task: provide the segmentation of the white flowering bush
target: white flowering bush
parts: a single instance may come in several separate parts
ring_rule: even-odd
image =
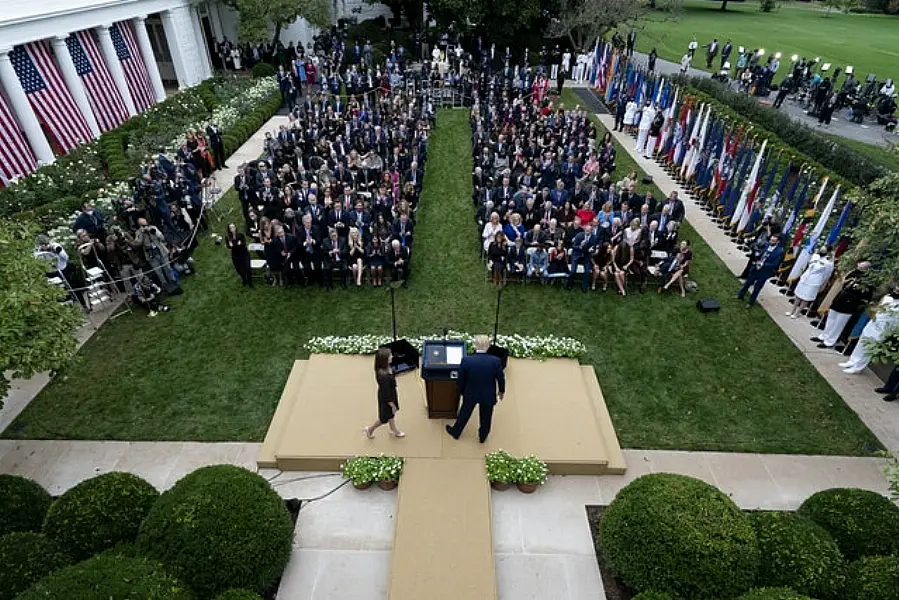
[[[395,456],[386,456],[382,454],[376,457],[370,456],[359,456],[350,458],[340,466],[340,471],[343,477],[352,481],[354,485],[363,485],[367,483],[378,481],[399,481],[404,465],[404,458]]]
[[[586,346],[581,342],[572,338],[552,335],[544,336],[524,336],[515,334],[497,336],[497,345],[506,348],[512,357],[536,359],[540,360],[552,358],[577,358],[586,353]],[[380,346],[390,343],[394,339],[390,336],[368,335],[351,335],[347,336],[319,336],[309,339],[303,347],[311,353],[332,354],[374,354]],[[466,341],[470,353],[474,351],[474,335],[450,330],[447,334],[447,339]],[[420,351],[424,341],[434,339],[438,336],[407,338],[410,343]]]
[[[506,483],[511,483],[514,481],[518,466],[518,460],[514,457],[504,450],[500,449],[489,453],[485,455],[485,466],[489,482]]]
[[[548,474],[548,467],[546,463],[534,455],[528,455],[518,460],[516,466],[514,479],[515,483],[535,485],[544,485]]]

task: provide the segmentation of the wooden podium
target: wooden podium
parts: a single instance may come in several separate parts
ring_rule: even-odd
[[[423,343],[421,375],[425,382],[425,386],[429,418],[454,419],[458,411],[459,397],[457,387],[458,371],[461,360],[466,354],[466,342],[454,340],[432,340]]]

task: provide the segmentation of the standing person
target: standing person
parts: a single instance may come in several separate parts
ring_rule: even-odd
[[[835,266],[830,256],[830,248],[826,245],[820,250],[812,256],[806,269],[801,276],[795,290],[795,302],[792,310],[787,312],[787,316],[795,319],[800,315],[802,310],[808,308],[815,300],[822,286],[829,280]]]
[[[625,118],[627,107],[629,100],[626,94],[623,92],[618,95],[615,106],[615,118],[613,131],[625,131]]]
[[[638,127],[638,134],[636,142],[636,152],[641,155],[645,156],[645,149],[651,125],[656,113],[656,111],[651,102],[647,100],[642,111]]]
[[[563,89],[565,78],[567,73],[564,68],[560,68],[557,73],[557,90],[556,94],[561,95]]]
[[[721,66],[723,70],[727,62],[731,53],[732,53],[733,47],[731,40],[732,39],[728,39],[722,49],[721,54]]]
[[[899,324],[899,285],[894,285],[890,293],[884,296],[880,302],[873,317],[865,326],[849,359],[839,365],[845,373],[852,374],[860,373],[867,367],[871,360],[872,354],[869,344],[880,341]]]
[[[637,34],[634,28],[631,28],[628,34],[626,42],[626,53],[628,57],[632,57],[635,47]]]
[[[388,424],[391,435],[398,438],[405,437],[405,433],[398,429],[395,423],[395,417],[399,409],[396,379],[390,365],[392,358],[391,349],[382,346],[377,352],[375,358],[374,368],[377,385],[378,419],[373,423],[363,429],[364,434],[370,439],[374,438],[374,433],[381,425]]]
[[[818,344],[818,348],[833,348],[836,344],[850,319],[856,314],[860,314],[870,300],[873,292],[869,286],[865,285],[862,281],[864,274],[871,266],[870,262],[862,261],[843,278],[841,291],[834,297],[827,312],[825,328],[822,334],[810,339]]]
[[[653,116],[649,130],[647,142],[645,146],[643,154],[644,158],[650,159],[654,157],[657,142],[665,121],[664,111],[658,109]]]
[[[487,354],[487,350],[490,344],[489,338],[483,334],[475,338],[476,354],[462,358],[457,382],[458,390],[462,398],[462,405],[456,420],[452,426],[446,425],[446,432],[455,439],[459,439],[473,412],[475,405],[479,405],[479,441],[484,444],[490,432],[494,406],[503,400],[505,391],[505,379],[502,364],[498,357]]]
[[[705,45],[707,52],[706,60],[707,64],[707,68],[711,68],[714,60],[718,53],[718,42],[716,37],[712,41]]]
[[[692,63],[693,57],[694,59],[695,52],[698,47],[698,43],[696,39],[695,35],[693,35],[688,45],[688,50],[687,54],[689,58],[689,62]]]
[[[217,124],[213,122],[206,129],[207,138],[210,144],[213,154],[214,163],[216,169],[228,168],[225,162],[225,156],[222,133]]]
[[[773,233],[769,238],[767,247],[750,269],[744,284],[736,296],[737,300],[742,300],[750,287],[754,288],[749,298],[744,305],[748,309],[754,305],[761,290],[769,278],[773,276],[783,260],[784,256],[784,250],[780,243],[780,233]]]
[[[887,402],[897,401],[897,393],[899,393],[899,367],[894,366],[886,382],[883,386],[874,389],[875,393],[885,394],[882,399]]]
[[[691,58],[688,52],[681,57],[680,63],[680,73],[682,76],[686,76],[691,63]]]
[[[235,223],[229,224],[226,236],[226,245],[231,251],[232,262],[236,271],[240,277],[243,285],[252,288],[253,286],[251,270],[251,261],[244,234],[237,231]]]
[[[656,48],[653,48],[648,56],[648,72],[653,73],[655,69],[655,65],[657,60],[657,53]]]

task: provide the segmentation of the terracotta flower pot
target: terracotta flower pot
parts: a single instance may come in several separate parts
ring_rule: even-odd
[[[370,488],[373,484],[372,480],[367,482],[356,484],[358,483],[353,484],[356,489],[363,490]]]
[[[381,489],[386,490],[390,490],[395,489],[398,485],[398,481],[379,481],[378,484]]]
[[[535,492],[539,486],[537,484],[525,483],[518,483],[517,486],[519,490],[523,493],[529,494]]]
[[[503,491],[508,490],[511,486],[510,482],[491,481],[490,484],[493,489],[499,491]]]

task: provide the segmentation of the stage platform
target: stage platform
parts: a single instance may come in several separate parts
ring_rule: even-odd
[[[477,411],[459,441],[451,439],[443,429],[449,420],[428,419],[423,381],[416,370],[397,377],[400,406],[397,423],[408,435],[400,440],[389,436],[386,426],[378,430],[374,440],[367,439],[361,430],[378,416],[372,356],[313,354],[308,361],[295,362],[257,460],[259,468],[276,468],[286,471],[336,471],[342,462],[351,456],[387,454],[413,458],[480,459],[490,450],[503,449],[515,455],[535,454],[547,462],[552,474],[622,474],[627,468],[593,368],[583,367],[573,359],[530,360],[510,359],[506,371],[507,386],[506,399],[495,410],[491,435],[485,445],[477,442]]]

